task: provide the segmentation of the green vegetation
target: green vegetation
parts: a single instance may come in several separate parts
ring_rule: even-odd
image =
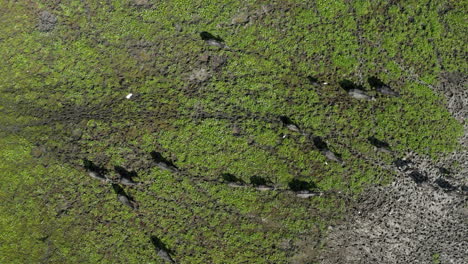
[[[286,188],[293,179],[308,182],[320,190],[354,197],[368,184],[381,184],[391,179],[392,172],[379,166],[410,150],[434,157],[457,148],[457,139],[462,133],[462,126],[445,110],[443,97],[430,90],[443,72],[466,71],[468,62],[460,55],[467,48],[463,37],[466,6],[462,1],[356,1],[224,1],[147,1],[143,0],[93,1],[0,1],[2,24],[0,31],[0,166],[2,172],[0,220],[0,263],[162,263],[150,242],[150,236],[156,236],[170,249],[175,260],[182,263],[286,263],[291,260],[301,263],[313,260],[327,226],[342,219],[347,199],[332,194],[303,200],[287,192],[260,192],[252,188],[232,188],[219,182],[227,172],[248,183],[254,175],[280,188]],[[89,178],[81,167],[85,158],[109,170],[115,179],[114,165],[138,172],[137,181],[152,182],[140,188],[124,188],[140,204],[137,212],[130,211],[118,202],[112,188]],[[289,117],[305,132],[324,138],[333,152],[341,154],[344,165],[328,161],[307,137],[288,131],[279,120],[282,115]],[[339,84],[345,79],[367,88],[377,101],[359,101],[348,97]],[[151,164],[151,151],[158,151],[183,171],[179,176],[163,171]],[[378,96],[366,80],[374,76],[401,93],[401,97]],[[206,45],[199,35],[203,30],[220,37],[231,47],[222,50]],[[42,10],[57,16],[57,23],[51,31],[38,30]],[[376,152],[367,139],[372,136],[388,142],[395,154]],[[209,75],[196,81],[191,74],[203,68]],[[306,76],[317,78],[319,85],[311,84]],[[124,97],[129,93],[135,94],[129,101]]]

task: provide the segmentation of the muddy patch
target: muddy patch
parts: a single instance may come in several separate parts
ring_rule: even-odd
[[[446,104],[448,109],[457,120],[464,122],[468,116],[468,90],[465,88],[468,83],[468,79],[466,74],[459,72],[445,72],[440,75],[439,80],[439,86],[434,87],[436,91],[441,93],[445,96],[447,100]]]
[[[385,186],[375,186],[370,188],[355,202],[343,224],[335,227],[330,226],[324,249],[317,261],[324,264],[335,263],[468,263],[468,217],[468,195],[467,191],[468,181],[468,137],[466,119],[468,115],[468,92],[465,88],[467,81],[466,75],[459,72],[443,72],[439,79],[439,85],[434,87],[434,91],[443,94],[446,98],[446,105],[451,114],[464,125],[465,134],[459,139],[461,149],[441,157],[436,161],[411,153],[394,161],[392,166],[398,175],[392,184]]]
[[[41,11],[38,16],[38,21],[39,19],[37,26],[38,30],[42,32],[47,32],[52,31],[55,27],[57,23],[58,20],[56,16],[50,12],[48,11]]]
[[[430,160],[411,153],[405,160],[411,160],[413,164],[407,164],[410,168],[404,168],[395,165],[395,169],[399,171],[399,175],[391,185],[374,187],[367,190],[356,202],[344,224],[336,227],[329,226],[330,232],[325,242],[325,250],[319,258],[320,263],[432,263],[434,256],[438,257],[442,263],[466,263],[468,259],[468,232],[466,214],[468,197],[463,193],[464,179],[460,178],[464,170],[459,168],[449,177],[441,172],[436,165]]]

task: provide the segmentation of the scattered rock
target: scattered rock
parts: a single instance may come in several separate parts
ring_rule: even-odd
[[[241,132],[241,129],[238,127],[240,126],[234,125],[232,129],[232,134],[235,136],[240,136]]]
[[[409,263],[420,264],[433,263],[432,257],[435,252],[439,254],[440,263],[467,263],[468,245],[468,230],[466,223],[468,212],[466,204],[467,200],[465,196],[455,192],[451,192],[441,186],[448,187],[444,181],[440,180],[440,173],[433,160],[415,155],[411,155],[403,166],[412,166],[413,177],[406,177],[406,171],[395,170],[399,175],[394,178],[394,182],[385,186],[374,186],[363,192],[351,210],[347,213],[347,218],[339,225],[329,232],[328,237],[322,242],[325,246],[319,258],[315,262],[324,264],[347,263],[380,263],[384,264],[403,263]],[[450,185],[454,186],[466,181],[466,174],[461,170],[453,173]],[[425,184],[415,183],[425,181]]]
[[[459,71],[453,72],[442,72],[439,78],[439,85],[434,87],[436,92],[440,92],[444,94],[447,99],[447,107],[454,117],[461,122],[465,122],[468,116],[468,89],[466,89],[468,82],[467,74]],[[467,128],[467,123],[465,123],[465,132]]]
[[[460,187],[461,191],[467,193],[468,193],[468,186],[464,185]]]
[[[149,0],[133,0],[134,4],[140,6],[147,5],[149,4]]]
[[[450,173],[450,170],[447,169],[443,167],[440,167],[438,168],[440,173],[447,175],[451,174]]]
[[[54,29],[56,25],[58,20],[56,16],[48,11],[43,11],[39,13],[39,21],[37,26],[39,31],[46,32],[48,32]]]
[[[269,4],[264,4],[266,5],[262,5],[261,7],[257,12],[258,15],[263,15],[269,13],[273,8],[273,6]]]
[[[137,7],[144,8],[150,8],[154,5],[148,0],[133,0],[133,5]]]
[[[292,240],[287,238],[283,238],[278,244],[278,248],[285,251],[289,251],[293,249],[294,245]]]
[[[78,140],[81,139],[83,132],[80,128],[77,128],[73,130],[71,135],[74,140]]]
[[[248,12],[244,11],[237,14],[232,18],[231,23],[233,25],[241,25],[245,24],[249,22],[249,16]]]
[[[47,150],[45,146],[36,146],[38,147],[34,147],[31,151],[31,156],[33,156],[35,158],[39,158],[46,154],[47,152]]]
[[[174,28],[176,32],[182,32],[183,30],[182,26],[181,25],[177,23],[178,24],[174,24]]]
[[[203,53],[199,55],[199,61],[207,63],[210,59],[210,55],[207,53]]]
[[[224,66],[227,62],[227,58],[223,56],[219,56],[215,55],[210,57],[210,64],[213,70],[217,70]]]
[[[200,82],[204,82],[211,78],[211,74],[207,69],[203,68],[199,69],[194,69],[189,77],[190,82],[191,81]]]

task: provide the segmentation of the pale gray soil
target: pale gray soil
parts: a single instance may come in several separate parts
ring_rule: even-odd
[[[351,263],[444,263],[463,264],[468,262],[468,137],[466,120],[468,113],[468,93],[466,77],[460,73],[448,73],[443,75],[439,86],[433,89],[447,97],[446,106],[456,119],[464,124],[465,132],[460,141],[462,147],[458,150],[442,157],[436,161],[411,153],[392,166],[397,174],[392,184],[385,186],[374,186],[364,192],[341,225],[329,228],[330,232],[325,241],[324,251],[317,261],[324,264]]]

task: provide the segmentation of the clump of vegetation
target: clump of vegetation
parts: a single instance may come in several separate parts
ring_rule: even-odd
[[[1,236],[0,263],[60,262],[65,263],[160,263],[159,251],[150,245],[155,236],[177,263],[287,263],[289,259],[307,263],[317,251],[319,244],[308,255],[302,252],[321,237],[328,224],[341,220],[348,200],[368,185],[382,183],[391,179],[392,171],[380,167],[409,150],[433,156],[455,149],[463,127],[445,110],[443,98],[431,90],[441,73],[467,68],[458,48],[463,46],[462,35],[463,7],[462,3],[437,3],[423,0],[404,3],[381,1],[254,1],[169,1],[159,2],[139,0],[100,1],[1,1],[0,59],[0,122],[0,162],[5,184],[1,185]],[[85,158],[108,170],[110,179],[119,178],[115,165],[137,173],[135,180],[146,184],[124,187],[127,194],[138,203],[138,210],[132,210],[121,205],[109,184],[93,181],[82,167]],[[259,179],[277,189],[286,189],[296,181],[305,182],[328,195],[301,199],[288,192],[260,191],[254,188],[233,188],[222,182],[226,173],[247,184]],[[161,170],[149,154],[156,151],[181,171]],[[362,101],[349,97],[342,84],[364,91],[376,100]],[[340,162],[331,161],[313,141],[313,137],[320,137]],[[393,152],[378,152],[369,141],[370,136],[385,141]],[[397,92],[399,96],[378,93],[374,85],[376,79]],[[299,133],[284,125],[279,117],[288,117],[299,129]],[[224,45],[212,45],[200,37],[202,31]]]

